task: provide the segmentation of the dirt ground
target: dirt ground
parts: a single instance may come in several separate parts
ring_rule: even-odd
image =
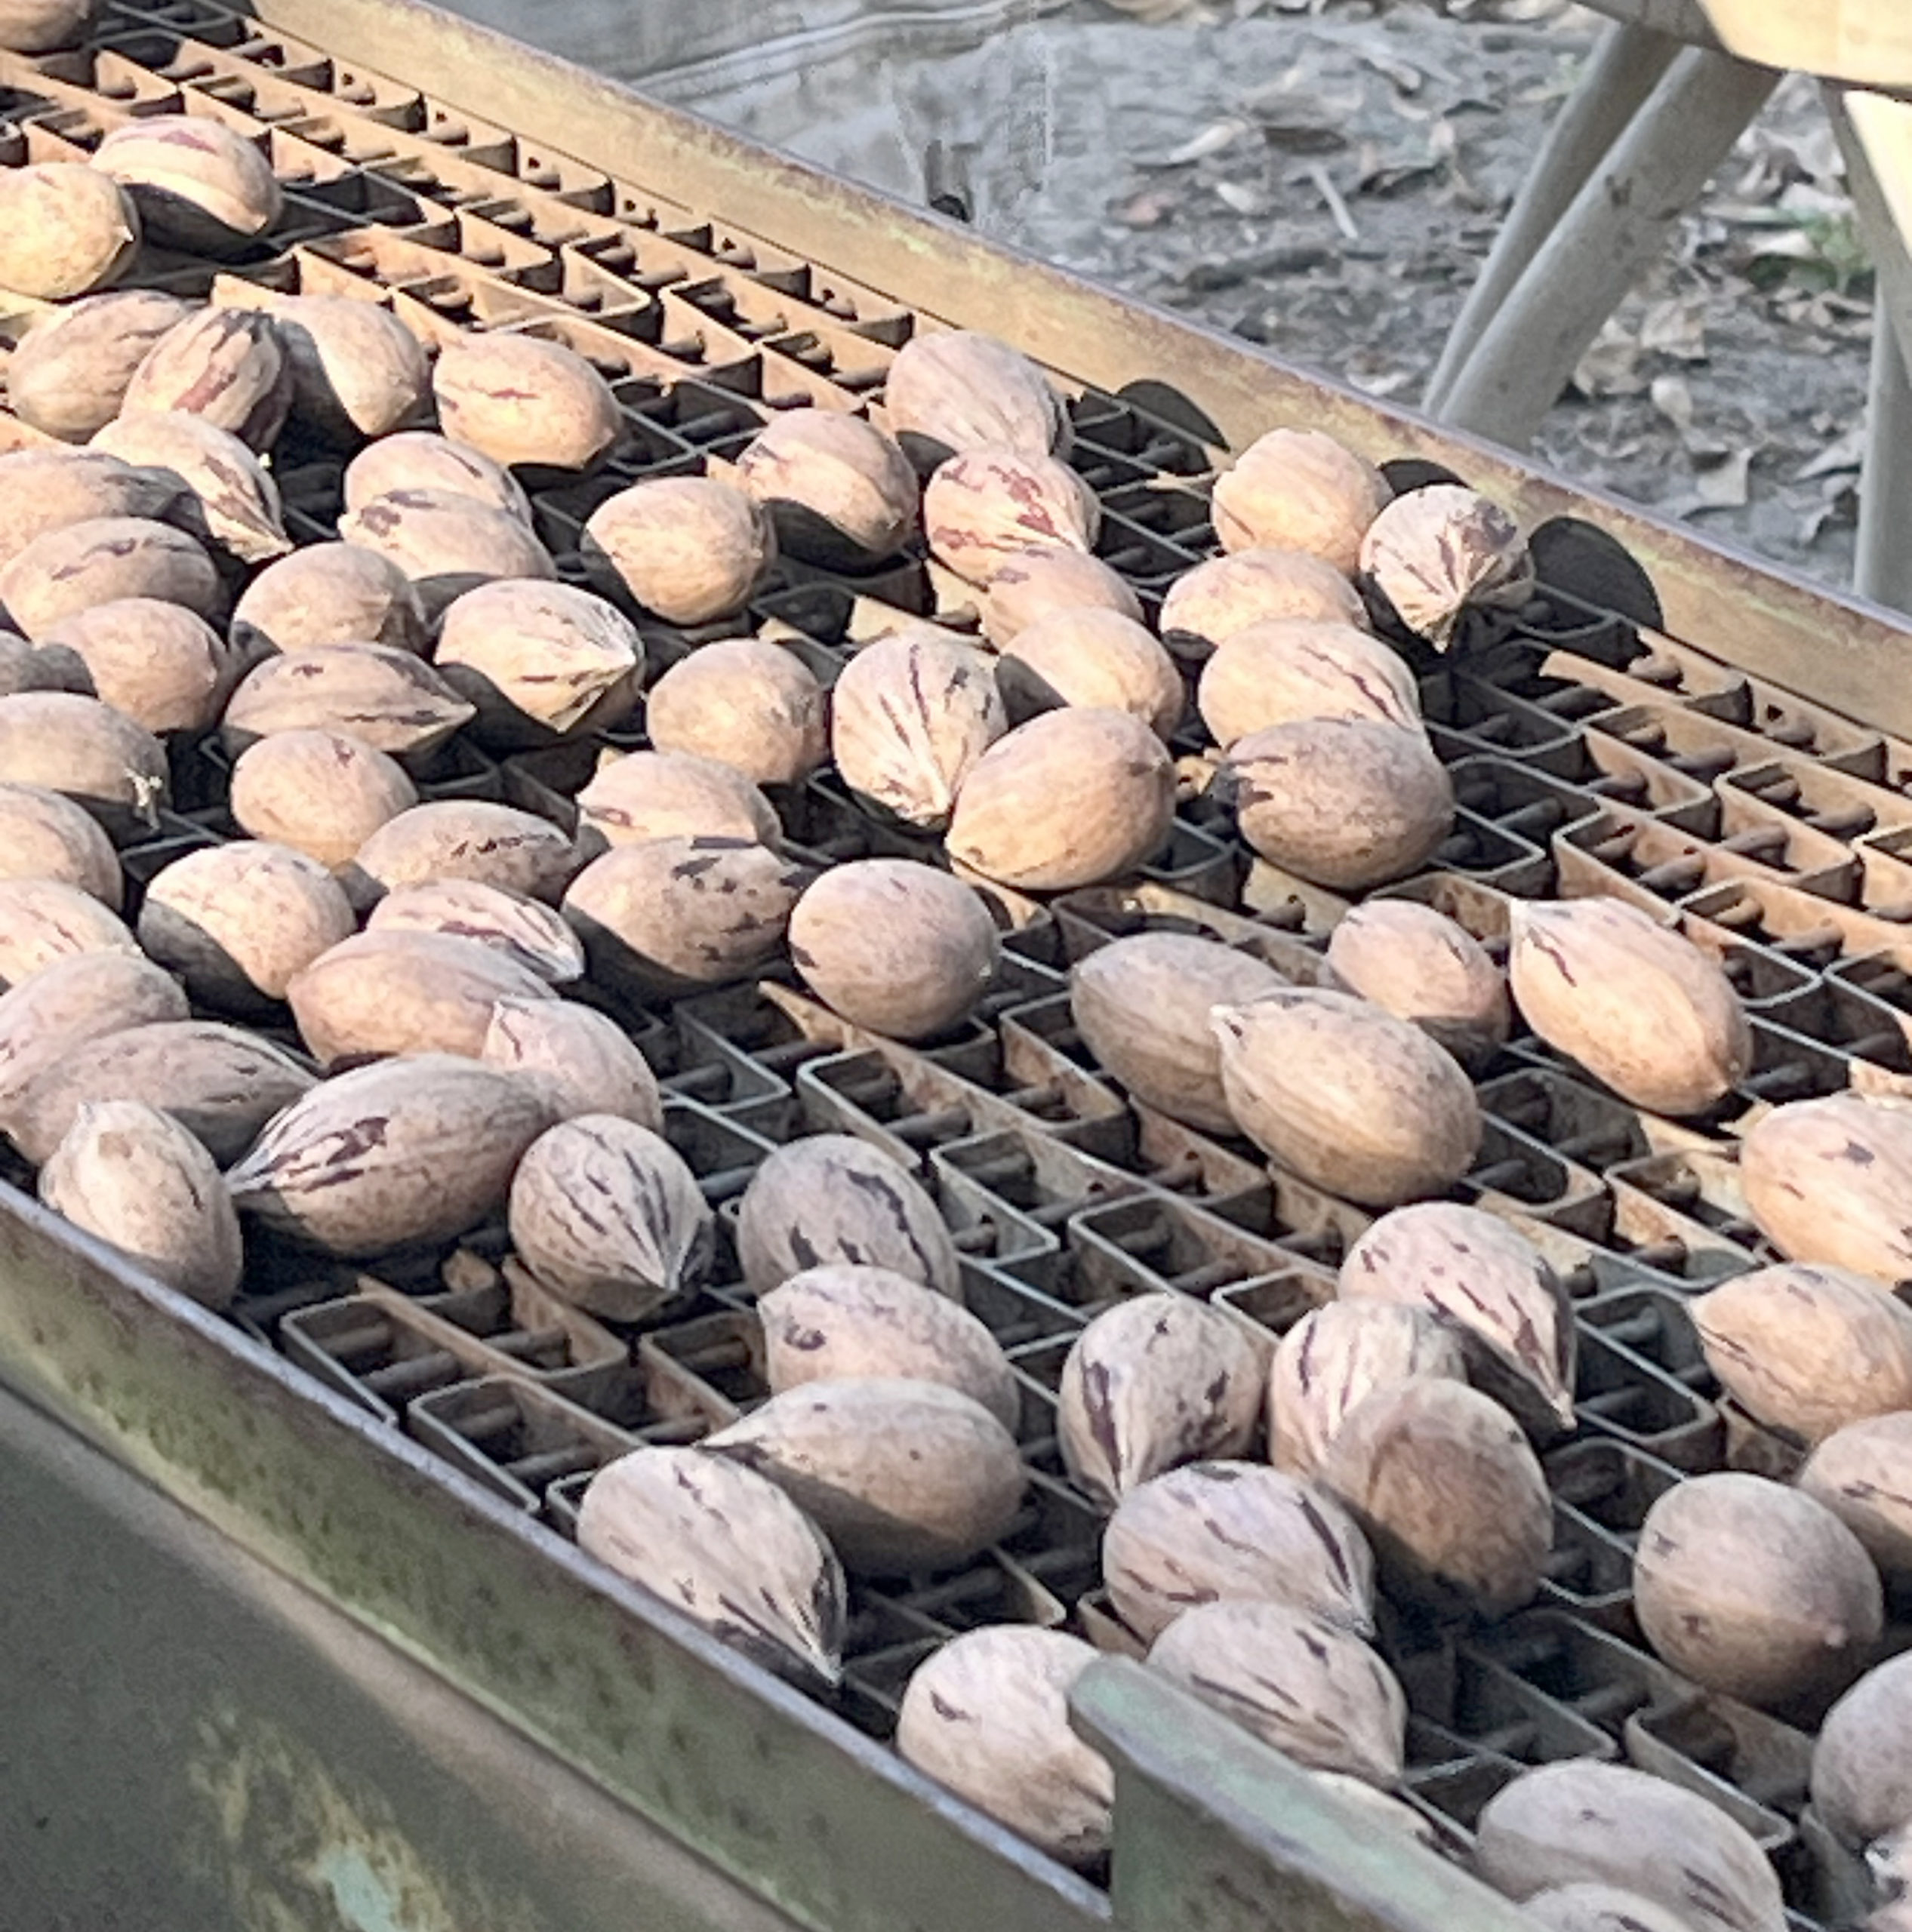
[[[1187,9],[1152,23],[1085,0],[1043,28],[1044,164],[1033,185],[979,211],[979,224],[1053,260],[1393,398],[1415,401],[1550,115],[1569,88],[1601,23],[1563,1],[1296,0]],[[1849,571],[1870,322],[1870,278],[1858,251],[1832,139],[1810,84],[1795,75],[1783,85],[1643,286],[1631,292],[1544,426],[1536,451],[1557,466],[1816,574],[1838,578]]]

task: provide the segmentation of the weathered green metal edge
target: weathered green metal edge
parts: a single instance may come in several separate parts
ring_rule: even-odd
[[[187,1506],[248,1550],[359,1618],[800,1922],[824,1932],[1091,1932],[1109,1918],[1107,1899],[917,1776],[893,1755],[712,1641],[657,1601],[626,1588],[393,1430],[358,1413],[223,1323],[137,1275],[29,1199],[0,1189],[0,1379]]]
[[[140,1277],[112,1254],[12,1189],[0,1186],[0,1384],[52,1414],[258,1558],[382,1637],[794,1921],[821,1932],[1098,1932],[1113,1921],[1125,1932],[1427,1932],[1461,1923],[1474,1932],[1517,1932],[1511,1908],[1439,1858],[1364,1822],[1275,1753],[1161,1679],[1120,1660],[1096,1665],[1077,1689],[1077,1721],[1117,1769],[1116,1851],[1110,1895],[1085,1885],[648,1598],[586,1564],[571,1548],[206,1312]]]
[[[11,1932],[799,1932],[793,1921],[337,1607],[258,1560],[122,1464],[0,1386],[0,1922]]]
[[[251,0],[261,21],[402,80],[593,167],[672,198],[944,321],[1000,333],[1061,372],[1211,429],[1212,439],[1236,448],[1267,428],[1286,424],[1323,429],[1377,460],[1412,454],[1446,463],[1507,505],[1529,526],[1558,514],[1576,514],[1600,525],[1636,553],[1652,575],[1675,637],[1877,728],[1912,736],[1912,628],[1903,617],[1728,549],[1415,414],[1296,369],[1234,340],[1088,284],[929,213],[920,213],[679,111],[643,101],[631,91],[414,0]]]
[[[1532,1932],[1524,1914],[1467,1873],[1362,1814],[1221,1714],[1189,1702],[1159,1676],[1128,1659],[1101,1660],[1079,1679],[1071,1700],[1076,1728],[1116,1766],[1116,1847],[1112,1884],[1120,1925],[1199,1932]]]

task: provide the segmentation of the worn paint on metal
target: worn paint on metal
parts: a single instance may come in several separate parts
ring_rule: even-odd
[[[236,1921],[265,1932],[507,1932],[537,1921],[534,1901],[481,1895],[458,1873],[430,1863],[400,1829],[389,1802],[376,1792],[349,1789],[322,1755],[252,1706],[223,1696],[201,1720],[186,1763],[186,1777],[203,1825],[185,1854],[202,1882],[229,1904]]]
[[[205,1312],[140,1278],[109,1252],[11,1189],[0,1194],[0,1380],[55,1413],[260,1556],[376,1629],[801,1924],[833,1932],[1095,1932],[1109,1917],[1104,1896],[913,1773],[898,1758],[521,1516],[392,1429],[365,1417]]]
[[[58,1423],[0,1389],[0,1925],[13,1932],[318,1932],[386,1921],[515,1932],[797,1932],[793,1924],[500,1719],[311,1592],[267,1566]]]

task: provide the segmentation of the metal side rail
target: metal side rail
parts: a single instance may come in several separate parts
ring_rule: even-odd
[[[1430,1853],[1372,1829],[1275,1753],[1140,1668],[1110,1660],[1083,1679],[1077,1719],[1117,1768],[1116,1854],[1108,1894],[1076,1879],[946,1797],[895,1758],[588,1564],[568,1545],[191,1306],[119,1270],[18,1195],[0,1194],[0,1924],[15,1932],[1063,1932],[1113,1924],[1128,1932],[1414,1932],[1464,1920],[1479,1932],[1514,1932],[1513,1909]]]
[[[792,1924],[470,1698],[13,1395],[0,1395],[0,1921],[14,1932],[793,1932]]]

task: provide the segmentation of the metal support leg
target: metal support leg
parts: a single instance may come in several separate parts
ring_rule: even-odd
[[[1547,131],[1534,165],[1496,238],[1493,248],[1453,328],[1423,398],[1423,407],[1438,416],[1452,386],[1484,332],[1534,257],[1664,73],[1679,49],[1674,40],[1646,28],[1615,23],[1608,25],[1572,92]]]
[[[1646,265],[1661,251],[1674,220],[1694,199],[1777,83],[1777,72],[1691,48],[1676,57],[1603,163],[1583,186],[1491,322],[1446,397],[1441,417],[1516,449],[1526,446],[1606,318]]]
[[[1901,610],[1912,610],[1912,383],[1904,352],[1882,304],[1875,321],[1867,408],[1867,445],[1861,488],[1854,586],[1861,595]]]
[[[1846,165],[1848,186],[1877,281],[1874,332],[1854,584],[1859,594],[1899,610],[1912,610],[1912,257],[1900,212],[1880,174],[1845,91],[1829,83],[1822,91]],[[1857,104],[1876,115],[1901,112],[1893,103],[1869,103],[1861,96]]]

